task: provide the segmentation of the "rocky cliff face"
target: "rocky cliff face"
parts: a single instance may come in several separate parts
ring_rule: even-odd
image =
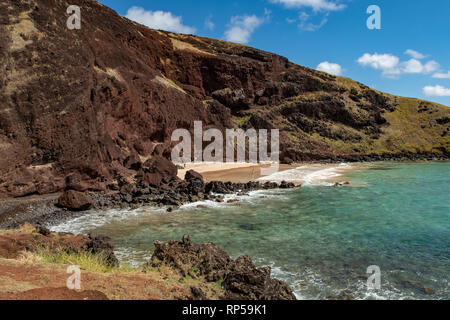
[[[44,194],[65,189],[68,175],[75,173],[84,189],[103,190],[124,180],[133,180],[144,163],[156,156],[168,156],[173,145],[170,141],[172,131],[180,127],[192,130],[194,121],[199,120],[208,128],[279,128],[281,137],[281,160],[285,162],[324,159],[360,159],[362,155],[374,158],[395,155],[435,154],[448,156],[450,148],[449,127],[450,110],[446,107],[420,100],[397,97],[379,92],[346,78],[336,77],[291,63],[285,58],[245,46],[217,40],[152,30],[121,17],[112,10],[92,0],[3,0],[0,5],[0,195],[21,196],[35,193]],[[69,30],[66,26],[68,5],[79,5],[82,12],[82,30]]]

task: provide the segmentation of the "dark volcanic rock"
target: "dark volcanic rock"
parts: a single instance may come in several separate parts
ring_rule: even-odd
[[[87,191],[89,189],[88,188],[87,184],[82,181],[82,176],[78,173],[74,173],[69,175],[65,178],[66,190],[73,190],[81,192]]]
[[[112,241],[109,237],[101,236],[96,236],[89,234],[88,238],[89,238],[85,245],[85,249],[93,254],[100,255],[104,259],[105,263],[111,266],[119,266],[119,262],[114,253],[114,247]]]
[[[190,288],[191,290],[192,296],[194,299],[195,300],[207,300],[207,296],[206,295],[200,288],[196,287],[192,287]]]
[[[187,170],[185,177],[185,181],[191,182],[192,181],[198,181],[203,183],[203,176],[197,172],[193,170],[189,170],[188,172]]]
[[[224,287],[226,290],[226,298],[230,300],[295,300],[292,290],[283,282],[279,280],[270,278],[271,268],[269,267],[257,268],[248,256],[242,256],[235,260],[231,267],[231,271],[226,274],[224,282]]]
[[[137,171],[142,167],[142,164],[140,160],[134,155],[130,155],[125,159],[123,164],[125,168],[132,170]]]
[[[223,182],[217,181],[212,181],[207,184],[205,188],[205,191],[209,193],[210,192],[224,194],[232,193],[231,192]]]
[[[189,236],[185,235],[181,242],[174,240],[167,243],[156,241],[154,243],[156,248],[149,264],[154,267],[171,264],[184,276],[189,275],[195,277],[202,275],[208,275],[222,271],[227,267],[232,260],[227,254],[213,243],[208,243],[201,245],[196,244],[191,242]]]
[[[67,190],[62,194],[58,200],[58,206],[71,210],[76,211],[81,211],[88,210],[93,207],[93,202],[91,198],[84,193],[72,190]]]
[[[178,179],[177,176],[178,168],[169,160],[161,156],[154,156],[145,162],[142,169],[138,173],[136,176],[138,182],[146,184],[152,186],[158,187],[162,185]]]
[[[120,194],[125,195],[131,194],[135,194],[137,191],[137,189],[136,185],[127,183],[125,183],[120,189]]]
[[[226,292],[223,298],[233,300],[295,300],[295,297],[290,288],[283,282],[270,277],[271,267],[257,268],[248,256],[244,256],[237,259],[233,260],[222,250],[213,243],[208,243],[200,245],[191,242],[189,236],[185,235],[181,241],[173,240],[167,243],[155,241],[156,248],[151,260],[147,266],[158,267],[165,265],[171,266],[177,270],[184,276],[188,275],[195,278],[203,277],[208,281],[214,282],[221,281]]]
[[[295,188],[295,184],[291,182],[289,183],[285,181],[282,181],[279,187],[281,189],[288,189]]]

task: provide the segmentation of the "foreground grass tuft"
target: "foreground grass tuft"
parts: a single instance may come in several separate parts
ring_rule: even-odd
[[[103,273],[116,273],[125,274],[142,273],[142,270],[129,265],[123,264],[119,267],[108,265],[101,254],[93,254],[87,251],[77,252],[69,252],[62,250],[55,250],[47,247],[43,247],[36,250],[35,254],[41,261],[52,264],[76,265],[80,266],[83,270],[92,272]]]

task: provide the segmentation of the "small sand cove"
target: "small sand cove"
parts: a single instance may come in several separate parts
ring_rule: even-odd
[[[346,172],[360,168],[364,164],[352,165],[344,163],[338,164],[297,163],[291,164],[280,164],[277,172],[268,176],[261,176],[261,168],[269,167],[269,164],[239,163],[191,163],[185,165],[184,169],[180,169],[177,176],[183,179],[187,171],[192,170],[196,171],[202,175],[206,182],[213,181],[218,181],[238,183],[245,183],[250,181],[271,182],[281,183],[283,181],[295,183],[297,185],[326,184],[342,182],[339,177]]]

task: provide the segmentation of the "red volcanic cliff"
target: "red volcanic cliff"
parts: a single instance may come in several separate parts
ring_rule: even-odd
[[[0,196],[22,196],[35,193],[44,194],[62,190],[69,183],[76,183],[80,190],[106,190],[121,179],[132,180],[144,164],[154,165],[162,161],[154,156],[168,156],[171,149],[170,137],[173,130],[179,128],[192,129],[194,120],[201,120],[206,127],[227,128],[279,128],[281,137],[281,160],[285,162],[307,160],[370,157],[385,157],[391,155],[406,155],[413,158],[416,154],[449,155],[449,108],[431,103],[384,94],[346,78],[336,77],[291,63],[285,58],[245,46],[217,40],[151,30],[120,16],[110,9],[92,0],[3,0],[0,6]],[[66,26],[68,5],[79,5],[82,13],[82,30],[69,30]]]

